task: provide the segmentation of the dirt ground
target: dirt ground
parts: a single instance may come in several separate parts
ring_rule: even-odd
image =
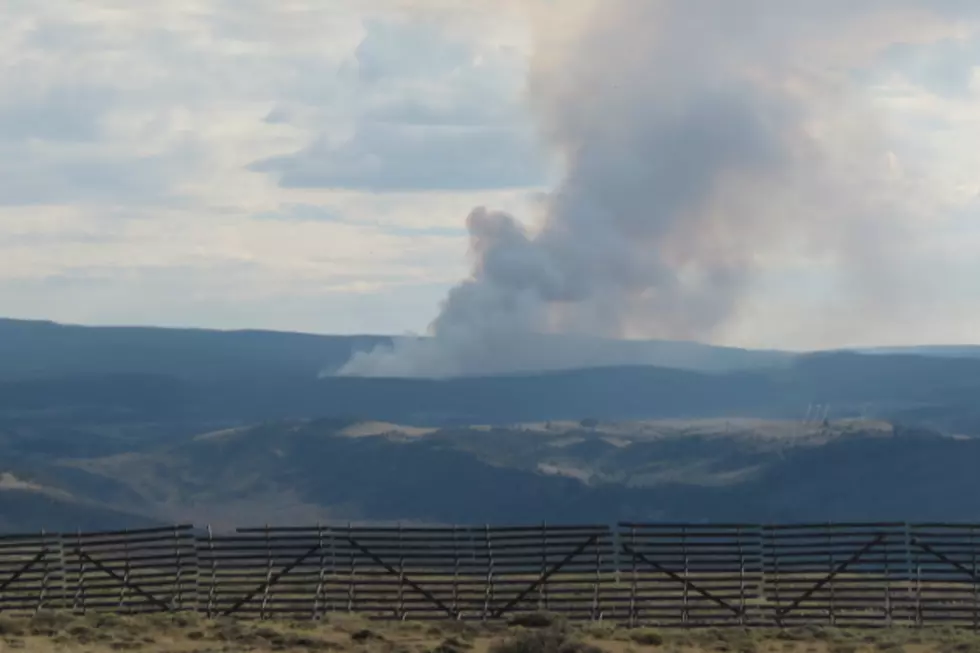
[[[0,615],[0,653],[52,653],[60,651],[99,653],[126,651],[153,653],[331,652],[372,653],[853,653],[980,653],[980,634],[965,629],[919,630],[897,628],[861,631],[814,627],[783,630],[709,629],[673,630],[627,629],[605,624],[569,626],[547,615],[531,615],[510,624],[380,622],[344,615],[314,622],[252,621],[229,619],[207,620],[194,614],[141,616],[93,615],[79,616],[44,612],[30,619]]]

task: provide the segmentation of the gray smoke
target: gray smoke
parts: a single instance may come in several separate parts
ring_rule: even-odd
[[[950,19],[976,15],[975,3],[906,0],[805,2],[792,0],[600,0],[573,38],[553,39],[536,54],[528,82],[528,102],[538,121],[542,140],[561,160],[564,178],[549,196],[543,216],[531,232],[509,214],[477,207],[468,217],[473,273],[449,293],[427,339],[410,340],[353,357],[339,374],[375,376],[449,376],[557,366],[556,357],[572,363],[582,351],[542,347],[535,334],[561,333],[677,339],[712,340],[736,317],[764,267],[797,255],[828,262],[842,281],[834,304],[895,316],[901,304],[896,295],[903,282],[899,253],[912,220],[912,184],[896,180],[874,110],[849,82],[846,72],[892,42],[934,38]]]

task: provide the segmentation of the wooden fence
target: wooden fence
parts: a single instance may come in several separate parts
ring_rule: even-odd
[[[0,612],[19,612],[52,609],[77,611],[151,612],[195,609],[199,586],[198,579],[197,542],[190,525],[136,531],[0,536]]]
[[[236,535],[209,538],[199,553],[202,567],[207,569],[208,609],[209,614],[250,614],[264,617],[279,614],[303,614],[315,618],[326,612],[347,611],[397,619],[456,618],[494,619],[530,604],[568,613],[570,617],[582,619],[600,618],[599,594],[614,570],[612,531],[604,526],[482,527],[466,528],[317,528],[243,529]]]
[[[952,625],[980,630],[980,525],[886,523],[794,525],[623,523],[613,528],[603,525],[557,525],[424,528],[327,526],[245,529],[218,535],[186,525],[137,531],[0,536],[0,612],[28,613],[46,609],[127,613],[196,610],[210,617],[229,615],[258,618],[319,618],[331,612],[353,612],[381,619],[452,619],[497,620],[525,610],[549,610],[579,621],[610,621],[630,626],[694,627],[703,626],[783,627],[814,624],[850,627]]]

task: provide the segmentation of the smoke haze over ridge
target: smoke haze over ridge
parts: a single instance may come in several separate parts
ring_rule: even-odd
[[[866,311],[868,329],[921,308],[909,299],[926,296],[935,280],[916,265],[914,227],[922,218],[924,188],[915,168],[896,161],[873,105],[851,83],[848,72],[892,43],[940,38],[975,21],[980,11],[975,4],[953,0],[796,3],[783,0],[660,0],[609,0],[592,4],[572,29],[557,36],[542,27],[527,84],[528,100],[544,144],[560,161],[562,176],[531,230],[508,214],[477,206],[468,216],[473,274],[450,291],[425,340],[401,340],[394,346],[356,355],[339,374],[377,376],[447,376],[501,372],[529,365],[552,366],[536,352],[534,333],[558,333],[712,341],[727,330],[757,295],[759,274],[776,264],[801,257],[832,269],[838,283],[816,302],[815,326],[833,332],[839,311]],[[574,360],[574,348],[560,354]]]

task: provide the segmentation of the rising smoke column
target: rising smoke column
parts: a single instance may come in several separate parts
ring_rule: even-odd
[[[797,253],[832,260],[854,305],[870,310],[894,305],[899,243],[909,220],[871,109],[851,89],[845,69],[893,41],[919,38],[972,7],[955,1],[796,2],[788,0],[600,0],[572,38],[559,39],[538,49],[528,81],[528,102],[537,119],[543,143],[558,155],[565,174],[548,199],[542,220],[531,233],[509,214],[477,207],[467,218],[473,264],[471,276],[451,290],[430,330],[431,339],[407,341],[353,357],[339,374],[378,376],[445,376],[506,371],[534,364],[544,367],[535,333],[571,332],[608,336],[638,335],[672,339],[709,339],[732,319],[768,257]]]

